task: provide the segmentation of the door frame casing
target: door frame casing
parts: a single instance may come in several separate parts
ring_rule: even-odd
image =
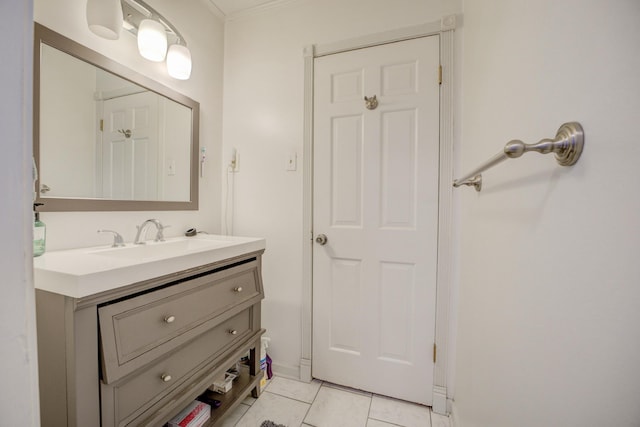
[[[299,374],[300,379],[307,382],[312,380],[312,347],[313,225],[313,117],[314,60],[319,57],[353,50],[428,36],[439,35],[440,49],[440,64],[442,68],[442,81],[440,87],[440,112],[438,226],[438,252],[436,286],[436,309],[434,355],[437,348],[437,356],[434,364],[433,409],[436,413],[445,414],[450,413],[450,400],[447,395],[447,380],[449,352],[450,300],[452,260],[452,203],[453,149],[453,33],[456,27],[456,15],[448,15],[438,21],[323,45],[309,45],[304,48],[304,96],[303,153],[304,164],[303,177],[303,261],[302,294],[302,344]]]

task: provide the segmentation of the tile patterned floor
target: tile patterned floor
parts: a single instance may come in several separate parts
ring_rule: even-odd
[[[221,427],[259,427],[264,420],[270,420],[288,427],[450,427],[449,418],[431,412],[430,408],[369,393],[349,389],[332,384],[314,380],[310,384],[276,376],[270,381],[259,399],[247,397],[225,421]]]

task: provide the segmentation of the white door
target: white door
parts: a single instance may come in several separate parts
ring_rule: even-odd
[[[424,404],[432,404],[437,244],[439,126],[439,38],[433,36],[316,58],[314,69],[314,237],[327,236],[326,244],[316,241],[313,252],[313,339],[312,374],[316,378],[351,387]],[[374,110],[366,108],[364,97],[375,96],[379,104]]]
[[[158,113],[157,96],[150,91],[111,99],[104,102],[104,125],[102,151],[102,196],[108,198],[119,200],[156,200],[158,196],[158,189],[159,158]]]

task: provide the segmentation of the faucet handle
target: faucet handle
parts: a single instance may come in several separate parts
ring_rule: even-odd
[[[112,230],[101,229],[97,230],[98,233],[102,233],[106,232],[109,233],[113,233],[114,240],[113,241],[112,247],[121,247],[125,246],[122,236],[117,232]]]
[[[157,242],[161,242],[165,241],[164,236],[164,229],[169,227],[172,225],[163,225],[160,223],[159,223],[157,228],[157,232],[155,240]]]

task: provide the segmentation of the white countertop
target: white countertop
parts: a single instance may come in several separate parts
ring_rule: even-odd
[[[75,298],[81,298],[153,278],[208,264],[248,253],[265,249],[266,243],[264,238],[211,235],[200,234],[193,237],[168,238],[165,242],[149,242],[145,245],[136,245],[128,244],[124,247],[116,248],[105,246],[47,252],[41,256],[34,258],[34,279],[36,288]]]

